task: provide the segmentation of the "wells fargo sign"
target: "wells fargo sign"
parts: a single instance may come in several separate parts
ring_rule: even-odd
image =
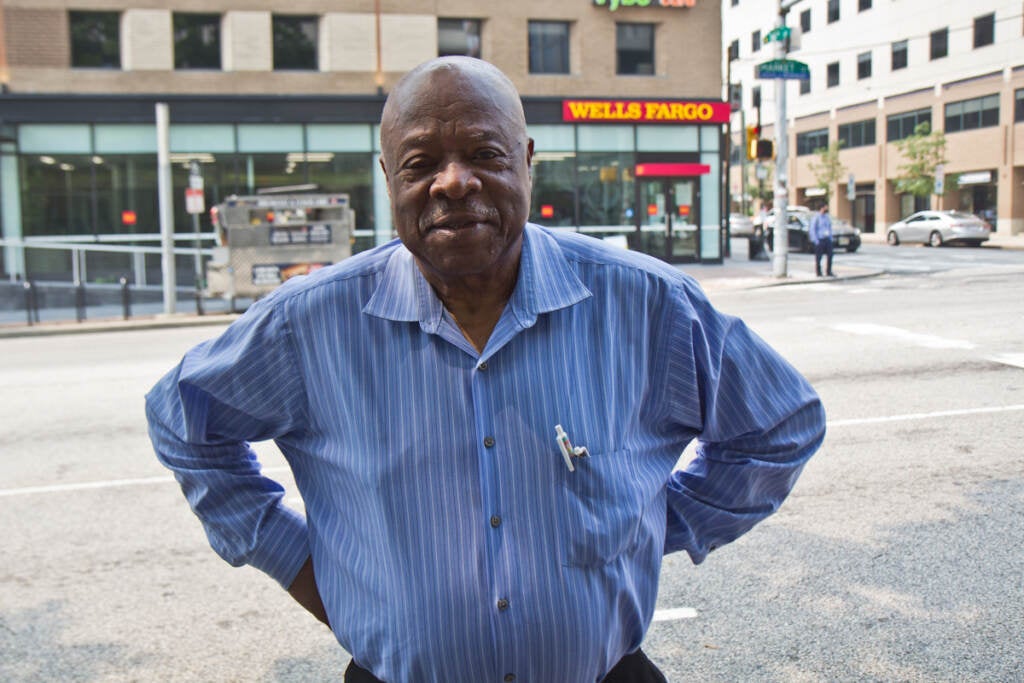
[[[640,7],[656,6],[665,7],[687,7],[691,8],[696,6],[696,0],[593,0],[594,5],[600,7],[607,7],[610,11],[614,11],[621,7],[629,7],[633,6]]]
[[[627,122],[652,123],[727,123],[730,117],[730,106],[725,102],[662,101],[646,100],[563,100],[563,111],[562,120],[566,122]]]

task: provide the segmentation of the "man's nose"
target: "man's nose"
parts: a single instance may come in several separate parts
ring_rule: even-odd
[[[450,161],[443,166],[435,177],[430,189],[431,196],[436,197],[442,196],[452,199],[460,199],[472,193],[479,192],[482,186],[480,180],[470,166],[460,161]]]

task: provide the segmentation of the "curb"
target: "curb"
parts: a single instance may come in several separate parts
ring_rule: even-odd
[[[199,316],[184,314],[149,316],[130,320],[114,319],[99,319],[82,323],[67,321],[37,323],[32,325],[22,324],[8,324],[0,325],[0,339],[61,335],[66,334],[84,334],[151,329],[161,329],[223,325],[230,323],[241,314],[230,313]]]

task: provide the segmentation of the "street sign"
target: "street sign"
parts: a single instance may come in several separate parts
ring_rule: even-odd
[[[851,173],[848,178],[847,187],[847,200],[854,201],[856,197],[856,193],[855,176]]]
[[[189,214],[203,214],[205,210],[204,190],[190,187],[185,189],[185,196],[186,212]]]
[[[791,36],[791,29],[787,26],[780,26],[773,29],[767,33],[764,39],[764,43],[773,42],[783,42]]]
[[[936,166],[934,180],[934,195],[940,195],[944,194],[944,165],[940,164]]]
[[[757,79],[777,79],[808,80],[810,77],[808,64],[796,60],[780,59],[775,59],[757,65],[756,72]]]

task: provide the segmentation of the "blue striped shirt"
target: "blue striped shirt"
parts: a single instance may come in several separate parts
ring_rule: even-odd
[[[684,550],[698,563],[714,548],[731,541],[778,508],[824,435],[824,413],[815,393],[796,371],[737,319],[715,312],[692,279],[671,266],[591,238],[527,225],[517,285],[482,354],[466,340],[401,243],[394,242],[289,283],[254,305],[220,337],[192,350],[146,397],[150,431],[159,459],[174,472],[216,551],[230,563],[255,565],[287,587],[310,552],[326,611],[339,643],[363,666],[385,681],[503,681],[509,673],[521,682],[597,681],[623,656],[639,647],[653,614],[663,553]],[[264,477],[247,442],[274,439],[288,460],[305,505],[305,517],[283,506],[281,486]],[[555,442],[556,423],[590,456],[575,459],[570,472]],[[686,444],[699,437],[698,456],[682,471],[672,472]]]

